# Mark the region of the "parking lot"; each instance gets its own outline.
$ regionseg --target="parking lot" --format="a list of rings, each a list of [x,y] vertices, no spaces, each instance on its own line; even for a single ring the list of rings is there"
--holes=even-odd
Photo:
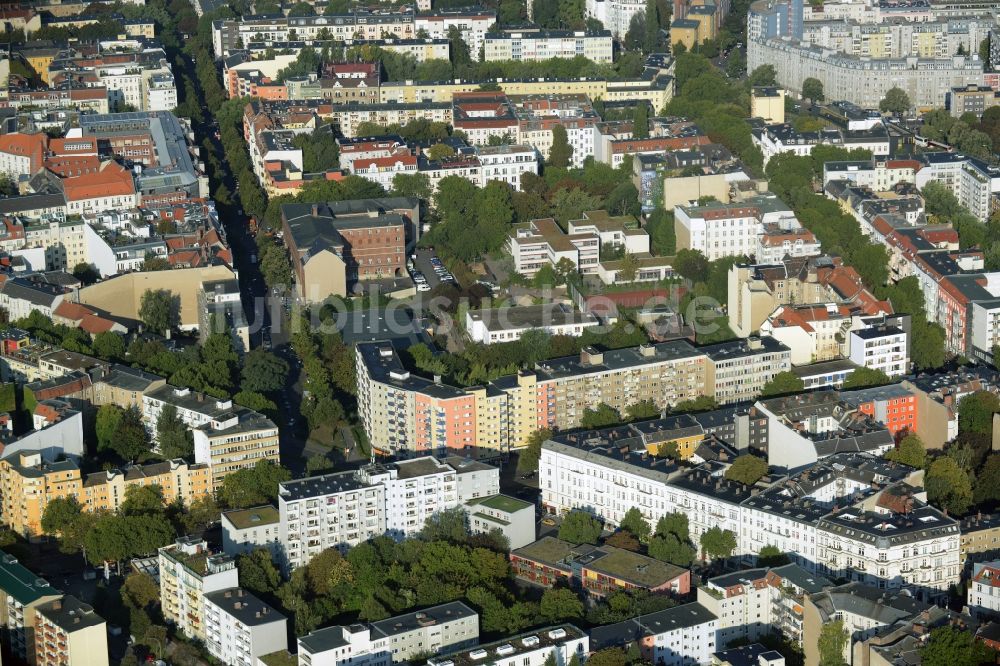
[[[416,252],[416,259],[414,262],[415,271],[411,271],[411,275],[418,273],[423,275],[426,279],[429,289],[432,289],[442,282],[441,276],[434,270],[438,266],[444,267],[441,263],[435,264],[434,262],[439,260],[433,251],[426,249],[418,249]],[[451,274],[445,274],[446,279]]]

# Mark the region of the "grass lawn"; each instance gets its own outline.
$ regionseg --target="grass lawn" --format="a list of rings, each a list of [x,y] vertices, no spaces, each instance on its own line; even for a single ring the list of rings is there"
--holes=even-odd
[[[337,446],[339,441],[339,446],[343,447],[343,443],[339,433],[332,426],[324,424],[311,432],[307,441],[312,443],[316,443],[328,447]]]

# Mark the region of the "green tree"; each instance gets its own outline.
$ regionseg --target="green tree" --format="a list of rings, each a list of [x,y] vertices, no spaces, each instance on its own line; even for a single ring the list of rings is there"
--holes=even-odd
[[[782,566],[790,563],[788,556],[774,545],[767,545],[762,548],[758,554],[757,560],[758,566],[765,567],[773,567]]]
[[[916,434],[908,434],[899,441],[896,447],[885,454],[886,459],[910,466],[919,469],[924,467],[926,460],[926,453],[924,444]]]
[[[125,497],[119,509],[121,515],[128,516],[162,514],[165,512],[165,504],[162,487],[156,484],[146,486],[129,486],[126,490]]]
[[[168,459],[182,458],[191,459],[194,453],[193,437],[186,423],[181,419],[175,406],[170,404],[166,404],[159,415],[156,424],[157,440],[161,455]]]
[[[989,502],[994,503],[1000,501],[1000,455],[996,454],[987,457],[985,462],[981,469],[977,473],[974,486],[974,500],[976,504],[981,504]]]
[[[698,250],[682,249],[677,252],[673,267],[679,274],[693,282],[704,282],[707,278],[709,270],[709,263],[706,257]]]
[[[439,143],[431,146],[427,149],[426,153],[429,159],[435,162],[454,157],[456,153],[453,147],[447,144]]]
[[[281,575],[273,563],[269,552],[265,549],[261,548],[239,557],[237,563],[240,585],[252,592],[266,596],[271,596],[276,593],[281,583]]]
[[[648,553],[651,557],[683,567],[689,566],[695,558],[695,549],[690,540],[688,520],[687,516],[681,513],[674,513],[665,515],[659,519],[655,531],[648,544]]]
[[[551,430],[547,429],[540,429],[531,434],[525,447],[519,451],[517,469],[519,473],[537,472],[541,453],[542,444],[551,438],[553,434]]]
[[[962,398],[958,404],[958,423],[960,432],[969,432],[990,435],[993,430],[993,415],[1000,411],[1000,397],[993,393],[986,391],[977,391]]]
[[[125,605],[131,608],[147,610],[160,602],[160,589],[156,581],[146,573],[133,572],[127,576],[122,586],[120,593],[121,599]]]
[[[241,374],[241,386],[242,390],[264,393],[279,390],[284,387],[289,370],[288,362],[272,353],[259,348],[251,351],[244,356]]]
[[[886,94],[880,102],[879,109],[884,113],[902,114],[908,112],[912,107],[911,101],[907,93],[900,88],[895,86],[888,90]]]
[[[752,486],[756,483],[768,473],[768,464],[766,460],[750,454],[743,454],[736,458],[725,474],[725,478],[731,480],[736,481],[747,486]]]
[[[72,275],[82,282],[85,285],[89,285],[95,283],[102,277],[93,265],[85,262],[82,262],[73,267]]]
[[[968,475],[951,456],[943,456],[935,460],[926,471],[924,484],[927,492],[928,501],[939,508],[957,516],[964,514],[971,505],[973,497],[971,482]]]
[[[399,173],[394,176],[393,181],[392,193],[394,196],[419,198],[423,201],[429,201],[432,197],[432,190],[428,176],[420,173],[413,174]]]
[[[971,666],[978,666],[988,664],[994,664],[996,659],[996,652],[984,643],[975,639],[974,635],[967,629],[951,625],[945,625],[931,630],[928,640],[919,651],[920,663],[924,666],[951,666],[961,664]]]
[[[552,624],[577,620],[583,617],[584,606],[577,595],[572,590],[565,588],[553,588],[545,590],[542,595],[539,608],[540,615],[544,622]]]
[[[596,651],[591,656],[587,658],[587,664],[594,666],[627,666],[629,662],[625,651],[619,647],[612,647]]]
[[[151,331],[162,334],[175,326],[179,320],[179,300],[169,290],[160,289],[156,290],[146,290],[142,295],[140,301],[139,316],[144,325]]]
[[[605,403],[600,403],[596,409],[585,408],[583,415],[580,422],[581,427],[587,429],[598,429],[621,423],[622,419],[617,410]]]
[[[661,411],[652,400],[643,400],[638,402],[627,405],[625,410],[627,420],[632,421],[650,419],[660,417]]]
[[[570,166],[573,153],[573,148],[569,143],[566,128],[561,124],[555,124],[552,129],[552,143],[549,151],[548,160],[548,166],[566,168]]]
[[[761,393],[761,397],[770,397],[804,392],[805,388],[804,383],[801,378],[789,371],[782,371],[773,376],[771,380],[765,384]]]
[[[123,361],[126,355],[126,348],[123,336],[119,334],[111,332],[100,332],[95,335],[93,340],[92,347],[95,355],[103,359],[107,359],[113,361]]]
[[[640,266],[637,257],[633,254],[627,252],[621,259],[621,264],[618,276],[622,282],[632,282],[637,276]]]
[[[945,348],[945,331],[939,324],[918,320],[911,325],[911,356],[915,365],[918,370],[931,370],[940,368],[945,364],[947,356]],[[903,312],[908,312],[908,310],[896,310]]]
[[[125,411],[116,405],[109,404],[99,406],[95,420],[95,425],[97,444],[97,450],[100,451],[111,449],[115,434]]]
[[[810,100],[811,103],[821,102],[825,99],[823,83],[819,80],[812,77],[804,79],[802,86],[802,97]]]
[[[826,623],[821,627],[817,643],[820,666],[847,666],[843,653],[848,641],[850,634],[845,628],[842,619]]]
[[[46,535],[60,536],[72,526],[80,517],[82,509],[75,497],[55,497],[46,504],[41,521],[42,529]]]
[[[754,87],[761,86],[772,86],[776,85],[776,71],[774,67],[766,64],[760,66],[753,70],[749,77],[749,84]]]
[[[627,531],[639,539],[643,541],[647,540],[651,534],[652,528],[650,524],[643,516],[640,510],[636,507],[632,507],[626,512],[619,525],[620,529]]]
[[[130,461],[149,451],[148,436],[142,420],[141,414],[136,406],[132,406],[124,410],[115,428],[109,447],[113,450],[124,460]]]
[[[843,387],[846,390],[870,387],[879,386],[891,383],[892,379],[884,372],[880,370],[871,368],[860,367],[853,370],[844,382]]]
[[[644,30],[643,39],[643,50],[645,54],[656,52],[660,49],[662,44],[656,0],[647,0],[643,17],[643,26]]]
[[[559,530],[559,538],[565,541],[576,544],[590,543],[597,544],[603,528],[601,522],[594,516],[584,511],[574,510],[565,515]]]
[[[273,501],[277,498],[279,483],[290,480],[292,476],[288,470],[269,460],[260,460],[254,467],[233,472],[226,476],[219,492],[220,500],[229,508],[245,508],[263,504]]]
[[[706,556],[712,559],[724,559],[730,557],[735,551],[737,547],[736,535],[732,531],[722,529],[715,525],[700,536],[700,542],[703,560]]]
[[[633,121],[633,138],[638,139],[644,139],[649,137],[649,120],[648,115],[649,111],[648,106],[643,100],[636,105]]]

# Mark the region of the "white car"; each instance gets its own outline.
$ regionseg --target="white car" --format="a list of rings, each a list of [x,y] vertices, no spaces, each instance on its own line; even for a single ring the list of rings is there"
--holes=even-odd
[[[417,284],[416,288],[418,292],[424,292],[429,291],[432,289],[431,288],[426,282],[422,282]]]

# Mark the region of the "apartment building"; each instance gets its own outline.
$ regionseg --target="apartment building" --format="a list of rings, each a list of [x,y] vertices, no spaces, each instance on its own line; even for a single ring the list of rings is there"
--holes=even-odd
[[[637,617],[614,624],[597,627],[591,630],[591,638],[594,648],[624,647],[635,641],[644,659],[667,666],[686,666],[709,663],[718,648],[717,639],[719,619],[701,604],[694,602]]]
[[[491,643],[447,653],[428,659],[428,666],[470,666],[489,657],[496,666],[543,666],[547,660],[554,659],[557,664],[568,664],[575,657],[582,662],[590,651],[590,640],[588,635],[573,625],[563,624],[513,636]]]
[[[539,169],[539,154],[533,147],[520,144],[505,144],[498,146],[481,146],[477,148],[477,155],[481,168],[481,181],[484,186],[494,180],[506,183],[517,191],[521,191],[521,178],[526,172],[537,176]]]
[[[0,625],[5,629],[1,634],[5,647],[16,658],[22,660],[31,666],[36,666],[38,662],[36,634],[38,623],[37,609],[50,602],[62,598],[62,593],[20,564],[15,557],[0,551]]]
[[[980,616],[990,616],[1000,613],[1000,562],[978,562],[973,564],[972,575],[967,593],[967,603],[972,612]]]
[[[805,595],[815,594],[833,585],[827,578],[813,574],[793,563],[777,567],[749,569],[708,579],[707,584],[698,587],[697,601],[718,618],[718,643],[723,646],[739,640],[755,641],[778,632],[787,640],[800,646],[802,642],[802,605]]]
[[[386,533],[396,538],[412,537],[422,529],[429,517],[442,510],[453,508],[459,505],[456,470],[449,465],[430,457],[415,458],[382,465],[367,465],[360,470],[359,479],[366,483],[383,487],[385,503],[384,512]]]
[[[916,160],[887,160],[845,161],[829,161],[824,164],[823,177],[824,186],[835,180],[843,180],[851,182],[859,187],[866,187],[875,192],[887,192],[900,183],[915,183],[916,174],[921,168],[921,163]]]
[[[760,327],[761,334],[770,336],[788,346],[791,351],[791,364],[798,365],[827,361],[843,357],[847,347],[845,333],[850,330],[852,322],[849,309],[845,306],[827,305],[786,305],[773,312]]]
[[[804,466],[803,471],[758,493],[712,473],[711,466],[684,472],[666,460],[635,451],[623,456],[616,441],[630,436],[612,429],[598,433],[560,435],[543,444],[539,475],[543,506],[553,514],[581,508],[595,513],[609,525],[617,525],[628,509],[636,506],[652,524],[667,513],[682,512],[688,516],[693,540],[712,527],[727,529],[737,536],[737,553],[750,562],[763,546],[774,545],[811,573],[836,577],[847,576],[870,583],[879,580],[890,589],[905,588],[922,597],[934,598],[959,579],[959,530],[956,522],[918,500],[909,484],[914,470],[882,461],[880,449],[871,454],[834,454]],[[834,450],[853,451],[858,444],[855,437],[833,444]],[[776,448],[776,436],[771,435],[770,449]]]
[[[609,546],[577,545],[548,536],[511,551],[510,556],[512,569],[517,576],[536,585],[550,587],[561,582],[582,590],[593,597],[605,597],[619,591],[644,591],[685,596],[691,591],[691,577],[689,571],[638,553]]]
[[[489,344],[518,340],[525,332],[533,330],[542,330],[551,335],[581,336],[586,329],[601,325],[599,320],[592,314],[576,310],[573,306],[561,303],[466,311],[465,325],[467,334],[471,340],[484,344]]]
[[[791,367],[788,348],[769,338],[724,343],[699,349],[682,340],[603,352],[586,347],[579,356],[541,361],[534,370],[492,381],[488,387],[458,388],[411,374],[388,343],[364,343],[357,346],[357,374],[360,413],[371,443],[379,450],[425,452],[455,448],[483,457],[522,446],[533,431],[548,427],[567,429],[578,427],[585,410],[603,402],[622,413],[633,403],[648,399],[661,408],[704,395],[713,395],[723,404],[753,399],[775,374]]]
[[[312,557],[333,546],[345,550],[386,532],[385,491],[382,485],[368,484],[357,479],[353,472],[342,472],[286,482],[279,485],[278,503],[280,534],[283,550],[281,563],[286,570],[305,565]]]
[[[196,463],[207,465],[211,472],[212,489],[217,490],[221,487],[225,477],[234,472],[252,467],[262,460],[269,460],[277,464],[280,460],[278,427],[271,420],[256,412],[241,407],[235,409],[231,417],[223,420],[215,420],[192,429]]]
[[[161,608],[165,619],[173,623],[188,637],[202,641],[207,640],[206,595],[221,590],[238,587],[238,573],[235,560],[227,554],[213,554],[204,540],[193,537],[182,537],[173,544],[159,549],[158,558]]]
[[[38,605],[36,609],[35,634],[35,653],[37,666],[108,666],[109,658],[106,622],[91,606],[72,596],[67,595]]]
[[[469,7],[444,9],[431,12],[422,12],[415,15],[413,21],[413,31],[415,35],[425,33],[430,39],[448,39],[450,30],[456,28],[464,41],[468,46],[473,58],[478,60],[484,46],[486,34],[496,22],[497,18],[496,12],[492,10]]]
[[[57,498],[75,498],[85,511],[116,511],[124,500],[129,487],[153,485],[160,486],[166,503],[181,502],[186,506],[196,499],[209,495],[213,490],[208,467],[177,460],[131,466],[92,473],[83,477],[77,463],[71,458],[53,458],[38,450],[20,450],[0,459],[0,489],[2,496],[0,503],[0,518],[9,528],[27,538],[35,538],[42,534],[41,520],[48,503]]]
[[[758,38],[753,36],[756,19],[755,10],[748,15],[749,37],[747,47],[748,67],[750,71],[763,64],[772,64],[776,70],[776,83],[797,96],[801,95],[801,82],[810,77],[823,81],[825,96],[829,99],[848,101],[863,108],[876,109],[888,90],[897,87],[904,89],[915,108],[942,108],[950,88],[983,83],[982,63],[975,56],[954,56],[955,50],[933,57],[910,55],[903,57],[869,56],[838,52],[794,39],[764,36]]]
[[[633,16],[645,10],[645,5],[637,0],[587,0],[585,7],[587,17],[596,19],[618,39],[624,38],[631,24]]]
[[[979,513],[963,518],[960,522],[960,557],[963,568],[963,572],[968,573],[968,563],[988,562],[1000,555],[1000,515],[994,514],[985,514]]]
[[[902,386],[916,396],[917,422],[915,431],[928,449],[939,449],[958,436],[958,405],[963,397],[980,390],[996,393],[1000,384],[1000,377],[993,371],[982,366],[975,366],[951,372],[921,376],[903,382]]]
[[[561,434],[543,444],[538,476],[544,510],[554,514],[562,514],[576,508],[586,508],[610,526],[617,525],[629,509],[636,507],[652,525],[668,513],[681,512],[688,514],[690,532],[695,543],[706,530],[717,527],[739,534],[742,528],[740,503],[750,495],[750,489],[712,474],[710,469],[697,468],[686,472],[666,458],[649,455],[648,450],[630,450],[624,456],[619,450],[619,441],[634,437],[628,429],[612,429],[585,434]]]
[[[603,63],[611,63],[613,58],[612,35],[608,30],[590,31],[545,30],[506,30],[501,32],[491,32],[486,35],[484,43],[484,60],[488,62],[497,61],[540,61],[552,58],[571,58],[582,56],[594,62]]]
[[[850,360],[860,366],[881,371],[891,377],[898,377],[909,372],[908,336],[900,327],[885,324],[881,324],[850,331],[849,338]]]
[[[262,506],[223,512],[221,517],[223,553],[233,556],[244,555],[261,548],[266,548],[270,553],[273,560],[278,560],[281,552],[279,511],[271,505]]]
[[[217,489],[228,474],[251,467],[261,460],[278,461],[278,430],[275,424],[259,413],[240,407],[235,407],[231,400],[221,400],[184,388],[164,385],[144,393],[142,397],[143,420],[155,440],[156,424],[164,408],[169,405],[176,409],[178,417],[192,430],[196,462],[208,466],[211,470],[213,488]]]
[[[784,258],[778,265],[734,265],[729,274],[728,285],[728,308],[730,327],[739,337],[747,337],[759,330],[764,321],[781,305],[830,303],[846,306],[852,315],[871,317],[883,314],[892,315],[893,311],[890,303],[878,299],[864,287],[859,275],[852,267],[844,266],[839,258],[820,256],[812,257]]]
[[[224,664],[238,666],[257,663],[258,657],[287,649],[287,619],[279,612],[243,588],[235,587],[204,593],[205,646],[210,654]]]
[[[360,623],[344,626],[332,626],[316,630],[298,638],[299,663],[315,666],[390,666],[394,663],[403,662],[416,655],[435,655],[441,652],[477,646],[479,638],[479,615],[462,602],[456,601],[365,624]]]
[[[692,206],[678,206],[674,208],[675,228],[678,249],[698,250],[711,261],[728,256],[749,256],[755,254],[759,238],[763,233],[763,224],[774,224],[786,231],[794,231],[801,228],[792,211],[775,195],[759,195],[736,203],[726,204],[715,202]]]
[[[816,145],[831,145],[841,147],[847,150],[861,149],[870,151],[876,159],[886,159],[890,154],[890,141],[888,131],[880,125],[864,130],[825,129],[814,132],[798,132],[789,123],[753,128],[752,133],[753,142],[764,154],[765,165],[773,156],[783,153],[790,153],[800,156],[809,156]]]
[[[951,89],[947,95],[946,102],[946,107],[954,117],[958,118],[967,113],[971,113],[981,118],[985,111],[1000,104],[1000,96],[991,86],[982,86],[975,84],[970,84],[964,87],[956,87]]]
[[[543,266],[555,266],[562,259],[570,260],[580,274],[592,274],[600,272],[600,247],[606,244],[622,248],[632,254],[649,253],[650,243],[649,236],[639,225],[637,220],[630,216],[611,216],[605,211],[586,211],[580,220],[570,221],[566,232],[551,218],[532,220],[527,228],[521,229],[508,241],[508,247],[518,273],[531,277]]]
[[[888,591],[870,585],[855,582],[825,590],[806,597],[804,605],[804,638],[803,643],[805,662],[808,666],[816,666],[820,663],[818,643],[823,625],[836,620],[841,621],[849,636],[843,647],[844,660],[853,661],[854,646],[868,640],[887,627],[916,619],[931,608],[929,604],[897,591]]]
[[[987,221],[991,213],[990,201],[993,195],[1000,191],[1000,168],[992,166],[980,160],[957,153],[939,152],[930,152],[920,156],[921,167],[916,173],[915,184],[922,189],[928,182],[936,181],[948,187],[964,206],[974,215],[982,221]]]
[[[499,472],[497,468],[473,462],[463,465],[451,458],[443,462],[431,457],[421,457],[392,463],[366,465],[356,472],[343,472],[282,483],[279,487],[279,536],[283,549],[283,563],[288,569],[304,565],[316,554],[330,547],[337,547],[344,551],[368,539],[385,534],[397,538],[411,537],[421,530],[429,517],[438,512],[462,506],[465,502],[499,493]],[[229,539],[235,542],[237,534],[231,533]]]
[[[348,206],[334,204],[286,204],[280,209],[285,241],[289,246],[300,297],[312,302],[322,302],[331,295],[344,296],[356,282],[398,277],[405,274],[407,241],[415,241],[414,227],[419,224],[418,207],[413,199],[402,198],[397,200],[347,202]]]
[[[700,348],[700,352],[706,355],[706,393],[714,396],[719,405],[751,400],[759,396],[765,386],[776,374],[791,370],[791,352],[788,347],[772,337],[762,336],[727,342]]]
[[[496,531],[505,536],[510,549],[520,548],[534,541],[536,536],[536,508],[534,503],[499,494],[475,498],[467,501],[463,506],[469,518],[469,531],[474,534],[486,534]]]

